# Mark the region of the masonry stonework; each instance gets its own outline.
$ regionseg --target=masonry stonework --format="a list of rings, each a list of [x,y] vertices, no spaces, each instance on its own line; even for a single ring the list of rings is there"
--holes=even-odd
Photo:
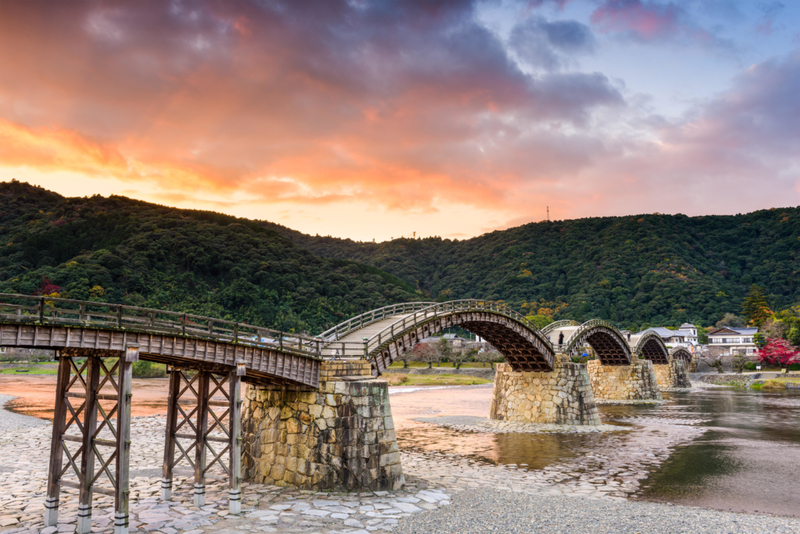
[[[586,365],[593,393],[597,401],[625,401],[648,400],[661,400],[662,398],[654,371],[652,362],[637,358],[632,361],[631,365],[624,365],[618,366],[604,365],[598,360],[590,360]]]
[[[600,425],[600,419],[584,364],[569,363],[565,355],[558,354],[555,359],[555,366],[553,372],[514,372],[509,364],[497,364],[490,412],[491,419],[515,422],[575,425]]]
[[[659,389],[663,390],[673,388],[690,388],[691,384],[688,375],[685,361],[670,357],[670,362],[668,365],[660,364],[654,364],[653,369]]]
[[[243,476],[247,481],[284,486],[290,485],[306,489],[357,490],[398,490],[404,482],[389,402],[387,382],[372,378],[370,364],[365,361],[351,362],[322,362],[319,391],[284,385],[264,386],[247,385],[242,412],[242,429],[243,439],[242,456]]]

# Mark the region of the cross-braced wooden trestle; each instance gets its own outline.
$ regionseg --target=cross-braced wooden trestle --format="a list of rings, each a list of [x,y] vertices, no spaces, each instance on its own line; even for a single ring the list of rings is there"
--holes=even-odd
[[[199,507],[205,504],[205,479],[229,479],[229,501],[231,513],[238,514],[241,510],[241,447],[240,396],[241,379],[235,368],[226,374],[222,374],[201,370],[194,372],[181,369],[171,370],[165,450],[161,491],[163,499],[169,500],[172,494],[173,474],[179,471],[176,467],[182,462],[191,467],[194,478],[194,504]],[[210,472],[216,466],[224,475]]]
[[[115,500],[115,534],[126,534],[128,530],[131,384],[131,366],[138,358],[138,348],[129,348],[125,351],[106,352],[105,356],[116,356],[117,361],[112,365],[96,354],[89,355],[79,366],[70,354],[60,354],[46,503],[45,526],[56,526],[58,522],[58,509],[61,486],[79,490],[78,520],[76,530],[77,534],[85,534],[91,531],[92,497],[94,492],[114,496]],[[95,469],[95,462],[99,463],[99,469]]]

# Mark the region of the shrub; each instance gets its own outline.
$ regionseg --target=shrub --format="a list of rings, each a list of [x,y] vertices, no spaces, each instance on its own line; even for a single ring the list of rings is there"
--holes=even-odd
[[[394,386],[401,385],[408,381],[408,374],[386,373],[381,376],[381,379],[386,381],[390,386]]]
[[[744,364],[744,368],[751,371],[756,370],[756,363],[752,361],[749,361]]]
[[[134,362],[132,366],[132,374],[134,378],[160,378],[166,376],[166,367],[162,364],[139,360],[141,361]]]
[[[788,365],[788,370],[791,371],[796,371],[800,370],[800,363],[793,363]]]

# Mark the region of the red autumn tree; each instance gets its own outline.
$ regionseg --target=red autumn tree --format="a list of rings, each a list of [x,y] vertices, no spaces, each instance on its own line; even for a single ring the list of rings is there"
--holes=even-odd
[[[35,295],[45,295],[43,296],[51,295],[60,291],[61,287],[51,282],[49,278],[43,275],[41,285],[34,292]]]
[[[786,340],[778,338],[774,338],[769,340],[765,346],[758,351],[758,357],[760,361],[771,365],[784,367],[790,364],[800,361],[800,353]]]

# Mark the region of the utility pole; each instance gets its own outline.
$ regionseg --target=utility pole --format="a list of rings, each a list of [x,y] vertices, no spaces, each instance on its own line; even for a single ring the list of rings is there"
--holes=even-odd
[[[547,219],[548,223],[550,221],[549,216],[549,204],[547,207]]]

